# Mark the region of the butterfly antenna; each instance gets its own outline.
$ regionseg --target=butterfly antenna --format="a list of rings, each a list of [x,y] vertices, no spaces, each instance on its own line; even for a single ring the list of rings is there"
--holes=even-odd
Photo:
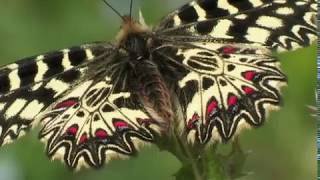
[[[123,15],[121,15],[121,13],[115,9],[112,5],[105,0],[101,0],[110,8],[124,21],[126,21]]]
[[[130,0],[130,19],[132,19],[132,14],[133,4],[133,0]]]

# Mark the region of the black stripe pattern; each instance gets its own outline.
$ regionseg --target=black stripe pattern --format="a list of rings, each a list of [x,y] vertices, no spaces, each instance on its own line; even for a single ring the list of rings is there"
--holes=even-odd
[[[7,66],[3,66],[0,70],[0,144],[7,144],[20,136],[30,129],[36,117],[58,99],[60,98],[70,91],[70,88],[80,83],[83,79],[88,77],[85,74],[90,67],[90,62],[97,58],[97,57],[109,54],[111,47],[100,44],[92,44],[90,45],[84,45],[80,47],[76,47],[59,51],[51,52],[46,54],[23,59]]]
[[[176,41],[200,41],[206,39],[206,41],[223,41],[233,43],[248,43],[262,46],[266,46],[277,51],[293,50],[310,44],[317,38],[316,33],[317,29],[316,24],[317,5],[315,1],[286,1],[282,0],[272,1],[262,1],[263,5],[259,3],[255,4],[249,0],[237,1],[225,1],[221,0],[219,1],[201,1],[197,2],[193,1],[180,10],[174,12],[158,27],[157,31],[164,36],[165,39],[173,39]],[[210,7],[205,5],[210,3]]]

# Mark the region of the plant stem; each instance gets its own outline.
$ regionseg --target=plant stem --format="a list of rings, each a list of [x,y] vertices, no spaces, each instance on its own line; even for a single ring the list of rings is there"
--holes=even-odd
[[[233,146],[232,150],[229,154],[223,155],[219,154],[217,150],[217,146],[213,146],[209,148],[199,147],[194,147],[189,144],[185,138],[182,138],[175,133],[172,136],[173,142],[171,142],[167,149],[169,151],[175,155],[179,159],[182,164],[182,167],[176,175],[176,180],[229,180],[234,179],[245,176],[247,175],[242,172],[245,160],[247,155],[241,150],[237,140],[235,140]]]
[[[186,141],[182,142],[181,141],[182,147],[185,151],[187,156],[190,161],[191,166],[193,171],[193,173],[195,180],[204,180],[203,175],[204,177],[203,173],[200,172],[200,167],[198,167],[198,162],[197,164],[196,159],[192,153],[189,146],[186,143]]]
[[[181,169],[176,175],[177,180],[181,179],[182,180],[187,180],[186,178],[194,180],[205,180],[203,172],[201,166],[198,156],[200,155],[196,153],[191,149],[191,147],[187,142],[186,138],[182,138],[182,137],[186,137],[178,134],[178,132],[177,132],[172,129],[171,130],[171,142],[164,147],[164,149],[168,150],[170,152],[178,158],[182,164],[182,168]]]
[[[233,143],[232,151],[229,154],[223,153],[223,155],[218,153],[218,144],[215,144],[210,147],[205,147],[204,145],[195,143],[195,144],[188,142],[187,134],[182,134],[174,128],[170,126],[169,134],[158,143],[160,149],[169,151],[179,159],[182,165],[181,169],[175,174],[176,180],[229,180],[234,179],[245,176],[247,175],[242,172],[245,159],[246,161],[247,154],[242,151],[239,144],[237,138]]]

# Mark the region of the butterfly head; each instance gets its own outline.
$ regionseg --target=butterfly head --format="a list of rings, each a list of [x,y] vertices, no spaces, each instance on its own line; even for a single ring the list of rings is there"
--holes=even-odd
[[[151,31],[150,27],[147,26],[142,15],[141,11],[139,12],[140,16],[139,21],[134,20],[131,16],[125,16],[123,17],[123,21],[119,32],[116,38],[117,42],[119,45],[123,43],[132,35],[147,34],[151,33]]]

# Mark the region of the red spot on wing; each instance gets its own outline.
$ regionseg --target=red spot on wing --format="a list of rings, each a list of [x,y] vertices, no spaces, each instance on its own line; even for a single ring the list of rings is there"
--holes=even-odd
[[[212,113],[217,107],[218,103],[215,101],[213,101],[208,105],[207,110],[207,115],[213,114]]]
[[[68,100],[67,100],[57,104],[54,108],[54,109],[67,108],[71,107],[79,103],[77,102],[79,101],[72,99]]]
[[[195,128],[195,124],[198,120],[199,122],[200,116],[196,113],[194,113],[192,117],[188,122],[187,127],[189,129],[191,129]]]
[[[222,48],[222,53],[225,54],[231,54],[236,52],[237,50],[238,49],[232,46],[226,46]]]
[[[244,89],[242,90],[246,93],[245,94],[249,95],[254,93],[255,91],[253,88],[246,86],[242,88]]]
[[[237,104],[238,100],[237,96],[233,96],[235,95],[231,96],[228,98],[228,104],[229,106],[233,106]]]
[[[104,130],[100,129],[95,132],[95,136],[100,139],[106,139],[108,137],[108,133]]]
[[[116,121],[115,123],[114,121],[114,126],[117,128],[128,128],[129,127],[128,123],[127,123],[123,121]]]
[[[88,137],[86,133],[85,133],[81,135],[79,143],[82,144],[87,142],[88,141]]]
[[[255,77],[257,74],[255,71],[248,71],[244,73],[244,78],[250,81],[252,81]]]
[[[75,136],[76,135],[78,131],[78,127],[76,126],[72,126],[67,129],[67,134],[70,135]]]

